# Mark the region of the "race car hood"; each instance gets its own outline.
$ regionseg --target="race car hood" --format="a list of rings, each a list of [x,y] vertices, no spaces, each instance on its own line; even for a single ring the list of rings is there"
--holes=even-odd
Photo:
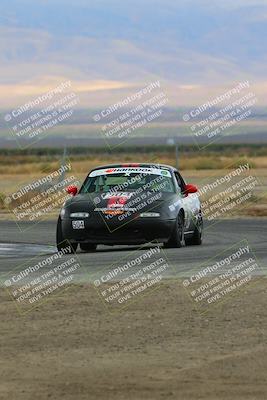
[[[128,212],[132,215],[136,216],[141,213],[151,211],[160,213],[164,218],[172,218],[172,204],[176,201],[177,203],[177,194],[173,193],[153,192],[148,191],[140,193],[133,192],[99,193],[81,193],[68,200],[65,205],[69,212],[69,213],[80,212],[84,212],[93,213],[97,212],[101,214],[118,214]]]

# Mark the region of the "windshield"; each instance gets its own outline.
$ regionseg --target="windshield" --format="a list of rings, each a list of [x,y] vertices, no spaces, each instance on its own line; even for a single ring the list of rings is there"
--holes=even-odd
[[[137,168],[133,169],[121,168],[111,168],[109,169],[92,171],[85,181],[79,193],[93,193],[110,192],[114,193],[123,191],[126,192],[133,192],[141,189],[145,191],[174,193],[175,189],[172,177],[170,171],[162,169],[150,168]]]

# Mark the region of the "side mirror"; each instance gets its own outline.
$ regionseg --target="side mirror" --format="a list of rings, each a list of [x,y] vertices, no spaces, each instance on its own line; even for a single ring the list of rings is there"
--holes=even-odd
[[[69,185],[71,186],[68,186],[66,190],[67,192],[68,193],[74,196],[77,194],[78,190],[79,189],[75,186],[73,185]]]
[[[198,189],[195,185],[191,184],[187,184],[185,187],[184,193],[187,197],[188,194],[195,193],[199,190]]]

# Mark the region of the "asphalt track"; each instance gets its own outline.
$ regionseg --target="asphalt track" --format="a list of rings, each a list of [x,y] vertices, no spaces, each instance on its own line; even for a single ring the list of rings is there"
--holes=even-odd
[[[197,269],[201,269],[203,265],[212,264],[212,259],[227,250],[241,241],[245,240],[253,251],[260,267],[254,273],[265,275],[267,271],[267,242],[266,238],[267,224],[267,218],[242,218],[244,219],[221,220],[211,223],[205,222],[204,240],[202,246],[190,246],[178,249],[164,249],[166,256],[172,267],[167,277],[189,276],[192,270]],[[33,225],[27,223],[21,224],[19,228],[14,221],[1,221],[0,240],[0,275],[2,283],[5,276],[16,269],[18,266],[25,265],[34,258],[48,256],[56,252],[55,243],[55,235],[56,221],[43,221]],[[75,279],[79,282],[92,281],[95,274],[119,262],[123,258],[135,251],[135,256],[141,253],[140,246],[136,247],[132,246],[99,246],[97,252],[93,253],[83,253],[78,251],[77,256],[83,268],[75,275]],[[72,256],[64,255],[66,259]]]

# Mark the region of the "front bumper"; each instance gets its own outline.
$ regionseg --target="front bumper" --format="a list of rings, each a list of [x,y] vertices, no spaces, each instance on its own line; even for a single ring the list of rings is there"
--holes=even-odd
[[[110,224],[103,221],[94,222],[86,218],[84,220],[85,229],[81,229],[77,230],[72,228],[72,221],[75,219],[68,218],[62,219],[62,231],[64,238],[68,239],[71,243],[82,243],[105,244],[141,244],[155,240],[162,242],[167,242],[174,228],[175,220],[163,220],[159,218],[140,218],[128,222],[124,224],[116,224],[114,223]]]

